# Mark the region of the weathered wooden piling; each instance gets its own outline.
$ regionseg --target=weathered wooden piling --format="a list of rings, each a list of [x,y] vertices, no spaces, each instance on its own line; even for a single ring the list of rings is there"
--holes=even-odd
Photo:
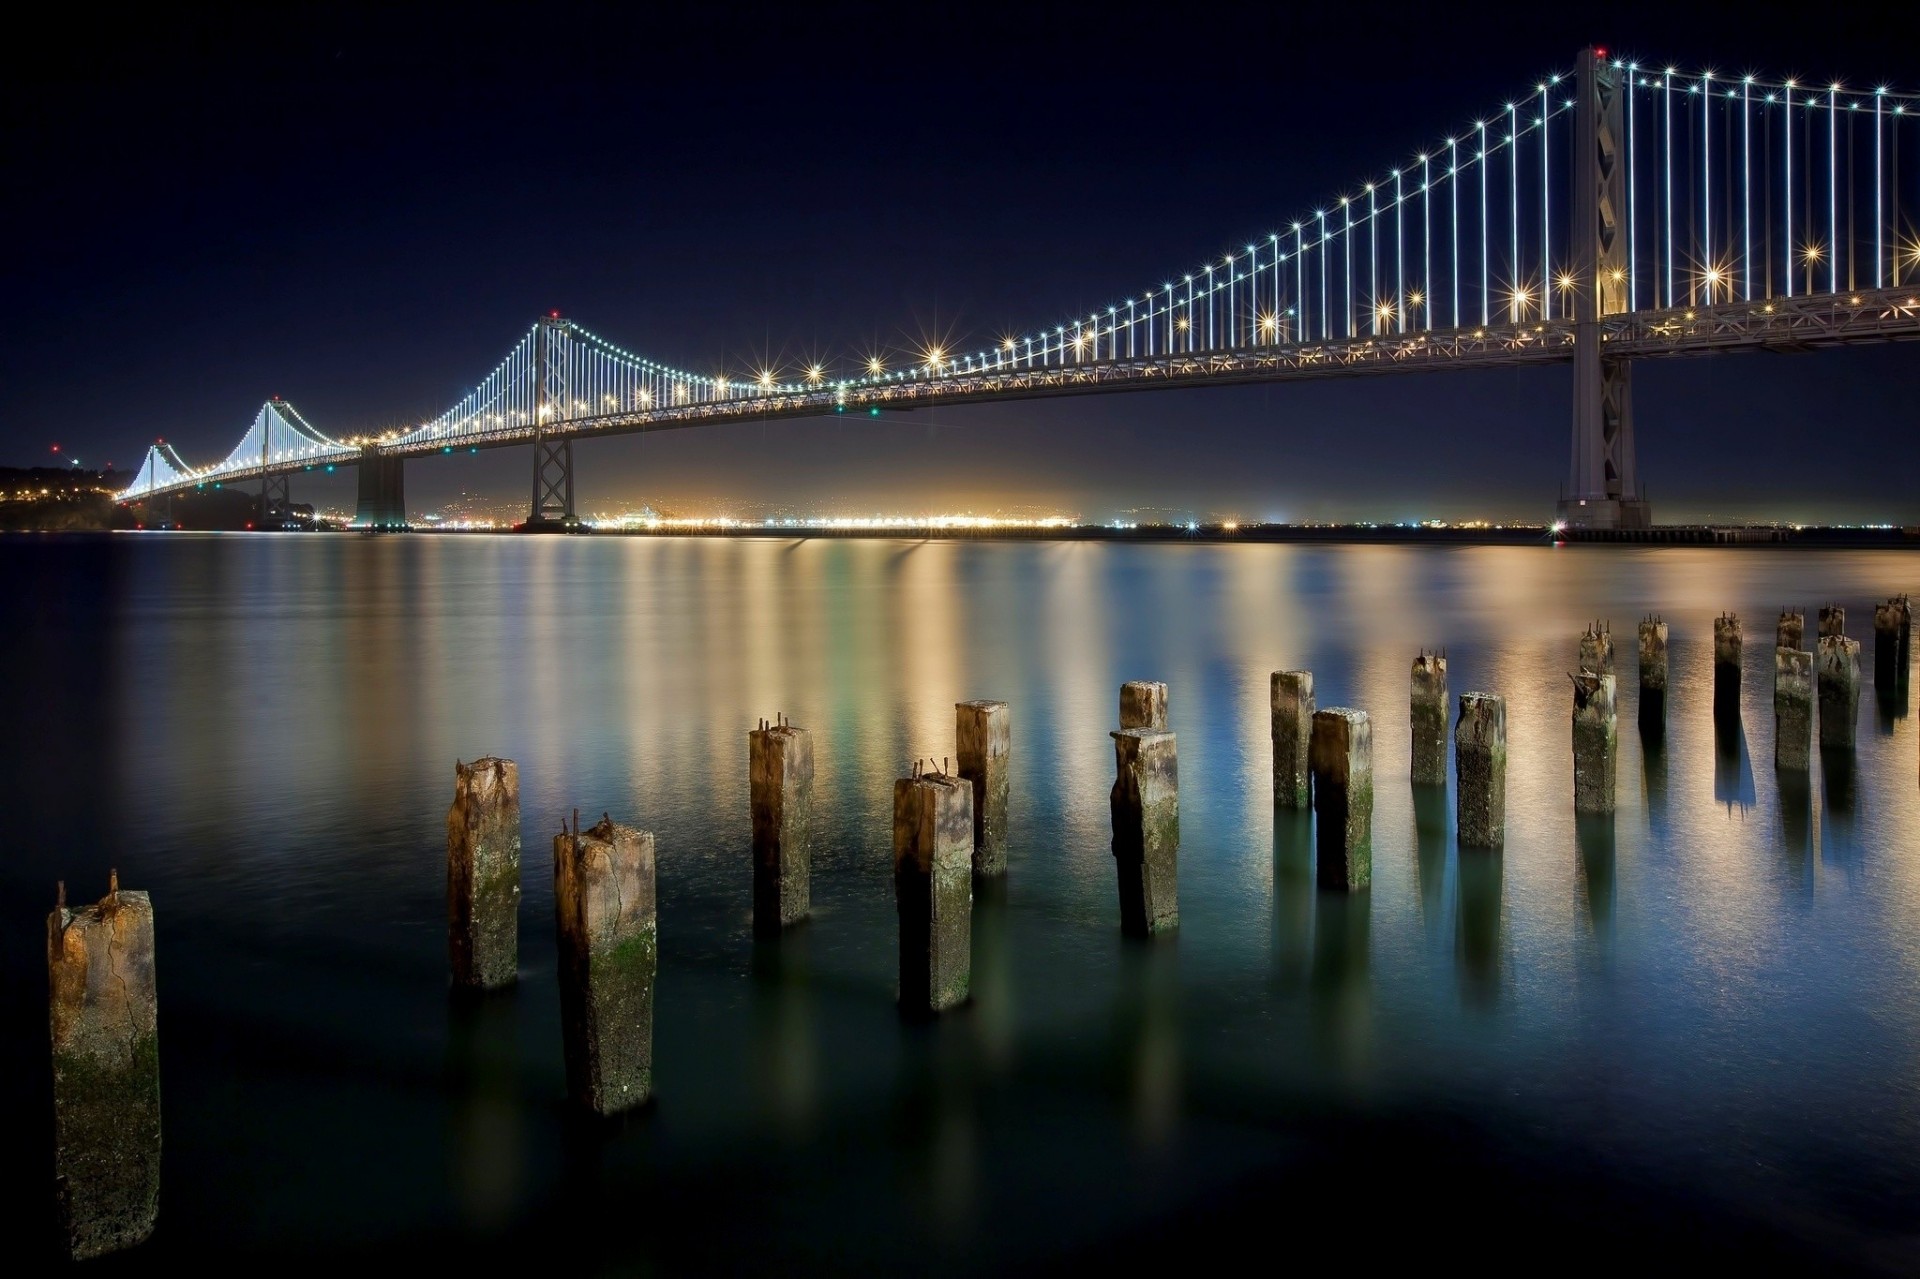
[[[1317,879],[1321,886],[1352,891],[1369,887],[1371,878],[1371,823],[1373,800],[1370,718],[1364,710],[1338,707],[1315,711],[1311,747],[1315,814]]]
[[[1809,768],[1814,718],[1814,691],[1813,654],[1794,648],[1780,646],[1775,648],[1774,705],[1776,724],[1776,769],[1802,772]]]
[[[1507,754],[1504,698],[1490,693],[1471,692],[1460,695],[1454,742],[1458,797],[1458,841],[1464,848],[1497,849],[1504,845],[1505,782]]]
[[[1664,726],[1666,717],[1666,701],[1669,667],[1668,661],[1669,627],[1658,615],[1650,615],[1638,625],[1639,671],[1640,693],[1637,717],[1642,728],[1657,729]]]
[[[1776,647],[1800,650],[1804,647],[1805,611],[1784,607],[1777,622],[1776,635]]]
[[[753,913],[755,934],[771,936],[809,916],[814,759],[810,731],[789,724],[779,713],[772,723],[762,719],[749,733],[751,844],[753,868]]]
[[[1278,807],[1305,810],[1310,804],[1310,745],[1315,704],[1313,677],[1310,671],[1274,671],[1271,676],[1270,702],[1273,757],[1273,797]]]
[[[1179,823],[1177,745],[1175,734],[1160,729],[1131,727],[1112,732],[1116,754],[1116,780],[1109,795],[1113,833],[1112,850],[1116,862],[1123,934],[1142,938],[1177,928]]]
[[[68,910],[63,883],[47,923],[51,1049],[54,1089],[56,1190],[69,1253],[76,1261],[132,1247],[149,1237],[157,1216],[161,1137],[153,910],[147,892],[121,891],[114,871],[107,895],[93,905]]]
[[[972,865],[974,874],[991,877],[1004,874],[1007,868],[1007,817],[1010,783],[1010,717],[1008,703],[989,699],[956,703],[957,773],[973,785],[973,840]]]
[[[1896,693],[1907,680],[1911,623],[1911,605],[1907,596],[1901,594],[1875,607],[1875,686],[1884,695]]]
[[[1784,648],[1793,651],[1801,650],[1804,643],[1805,619],[1804,611],[1790,607],[1783,607],[1776,626],[1776,649]],[[1783,669],[1776,657],[1774,673],[1777,680]]]
[[[1445,785],[1447,778],[1447,737],[1449,709],[1446,655],[1430,654],[1423,650],[1413,662],[1410,681],[1411,755],[1411,779],[1415,785]]]
[[[1588,625],[1581,638],[1579,649],[1579,664],[1581,668],[1599,673],[1610,674],[1614,672],[1614,645],[1609,622],[1597,620]]]
[[[1741,670],[1743,646],[1742,625],[1737,615],[1728,612],[1715,619],[1714,626],[1714,713],[1717,718],[1738,717],[1741,682]]]
[[[1861,679],[1858,642],[1841,635],[1821,637],[1817,652],[1817,691],[1819,707],[1819,743],[1824,748],[1853,749]]]
[[[1818,638],[1822,639],[1845,636],[1845,608],[1838,604],[1830,604],[1818,608]]]
[[[650,1098],[654,991],[658,963],[654,834],[613,823],[608,816],[584,832],[575,813],[572,827],[554,838],[555,888],[564,1051],[569,1093],[575,1103],[603,1116],[641,1106]]]
[[[973,835],[973,784],[955,775],[923,768],[917,760],[910,775],[896,780],[893,795],[893,844],[894,878],[899,927],[900,1007],[908,1015],[929,1015],[964,1003],[970,997]]]
[[[508,759],[485,757],[468,764],[456,761],[456,792],[447,816],[447,890],[451,976],[455,990],[487,990],[511,985],[516,979],[521,837],[517,763]]]
[[[1140,728],[1163,730],[1167,728],[1168,689],[1166,683],[1150,681],[1130,681],[1123,684],[1120,693],[1119,722],[1121,729]]]
[[[1574,690],[1574,706],[1572,718],[1575,812],[1584,815],[1602,815],[1614,813],[1618,746],[1614,676],[1585,670],[1572,677]]]

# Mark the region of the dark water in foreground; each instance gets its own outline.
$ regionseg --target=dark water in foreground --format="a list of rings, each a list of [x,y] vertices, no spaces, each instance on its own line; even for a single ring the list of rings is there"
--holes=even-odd
[[[1902,553],[579,539],[129,536],[0,542],[13,730],[0,745],[1,814],[8,1211],[35,1258],[50,1227],[43,923],[57,877],[96,897],[111,865],[156,902],[166,1137],[161,1229],[132,1264],[217,1256],[269,1263],[547,1255],[598,1269],[906,1266],[1015,1267],[1181,1257],[1226,1240],[1297,1262],[1335,1241],[1356,1260],[1522,1260],[1555,1268],[1692,1253],[1909,1271],[1920,1254],[1920,809],[1915,718],[1863,692],[1856,763],[1784,788],[1772,769],[1771,629],[1780,604],[1846,603],[1871,681],[1871,602],[1920,585],[1920,557]],[[657,832],[661,914],[654,1109],[607,1131],[571,1122],[563,1103],[548,838],[573,806]],[[929,1028],[895,1015],[889,785],[914,756],[952,753],[953,701],[991,695],[1013,703],[1012,874],[976,904],[974,1004]],[[525,826],[521,985],[475,1012],[449,1006],[445,982],[443,825],[455,761],[494,751],[521,761]],[[1281,665],[1314,669],[1321,701],[1373,711],[1377,789],[1373,889],[1350,899],[1313,888],[1310,826],[1270,807],[1266,676]],[[1120,939],[1107,810],[1118,683],[1166,679],[1182,761],[1179,936],[1147,947]],[[1452,689],[1506,694],[1511,748],[1508,847],[1498,857],[1455,850],[1450,805],[1408,786],[1407,665],[1420,645],[1449,649]],[[745,732],[779,710],[816,735],[818,815],[812,924],[772,946],[751,938]],[[1621,649],[1620,812],[1610,827],[1573,821],[1568,678],[1583,620],[1611,617]],[[1638,738],[1633,623],[1653,609],[1673,623],[1671,721],[1664,754]],[[1748,620],[1743,732],[1717,734],[1711,716],[1711,617],[1731,607]]]

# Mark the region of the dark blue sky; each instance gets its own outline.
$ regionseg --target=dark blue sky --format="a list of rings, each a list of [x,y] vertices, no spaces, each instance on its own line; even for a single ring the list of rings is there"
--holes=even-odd
[[[157,435],[197,462],[224,455],[266,395],[280,394],[338,434],[421,420],[457,398],[543,310],[558,309],[628,347],[683,366],[744,368],[1055,322],[1152,283],[1264,231],[1520,90],[1594,41],[1656,60],[1920,87],[1920,19],[1832,7],[1787,25],[1727,9],[1541,7],[1536,17],[1435,9],[1072,5],[1060,11],[875,7],[837,9],[478,7],[381,15],[339,7],[244,9],[124,24],[78,8],[10,56],[4,82],[5,335],[0,344],[0,457],[35,462],[55,439],[87,461],[130,465]],[[917,510],[1020,503],[1058,505],[1099,517],[1142,504],[1258,518],[1547,515],[1564,469],[1571,373],[1557,369],[1143,395],[947,410],[894,422],[826,422],[728,428],[580,446],[582,505],[788,503],[805,508]],[[1635,382],[1641,470],[1661,519],[1768,514],[1919,522],[1920,344],[1800,357],[1703,360],[1640,366]],[[518,493],[527,485],[524,449],[408,467],[414,506],[467,487]]]

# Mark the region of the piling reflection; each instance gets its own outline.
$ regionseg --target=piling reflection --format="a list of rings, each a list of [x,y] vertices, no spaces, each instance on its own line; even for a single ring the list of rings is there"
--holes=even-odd
[[[1148,1148],[1162,1146],[1175,1135],[1179,1122],[1183,1094],[1177,934],[1122,945],[1118,951],[1119,979],[1114,1024],[1130,1129],[1136,1142]]]
[[[951,1019],[913,1024],[906,1042],[894,1094],[892,1135],[908,1174],[908,1189],[923,1218],[936,1236],[946,1241],[964,1238],[973,1228],[978,1208],[979,1154],[975,1097],[963,1054],[949,1050],[963,1037]]]
[[[1836,849],[1851,848],[1853,840],[1857,779],[1857,763],[1853,748],[1823,746],[1819,750],[1827,844]]]
[[[1495,1004],[1500,991],[1503,893],[1503,855],[1500,850],[1462,849],[1459,856],[1456,937],[1456,949],[1463,1000],[1470,1005],[1485,1007]]]
[[[1415,822],[1415,868],[1424,924],[1430,937],[1441,937],[1446,924],[1444,904],[1449,851],[1453,843],[1450,831],[1448,795],[1445,785],[1416,785],[1412,787]]]
[[[463,1220],[471,1226],[484,1228],[505,1218],[515,1208],[520,1197],[527,1152],[517,1066],[518,1004],[509,991],[483,995],[458,991],[450,1000],[445,1065],[445,1088],[449,1100],[450,1132],[447,1147],[453,1200]]]
[[[1897,722],[1907,716],[1910,703],[1909,684],[1905,678],[1897,677],[1882,680],[1876,675],[1875,683],[1876,726],[1883,735],[1891,735],[1897,727]]]
[[[1775,772],[1782,831],[1782,852],[1789,866],[1798,868],[1805,865],[1812,850],[1812,787],[1809,773],[1800,769],[1783,769]]]
[[[1298,993],[1306,989],[1313,969],[1313,930],[1317,889],[1314,880],[1313,845],[1313,818],[1310,810],[1273,805],[1273,864],[1272,869],[1274,932],[1273,961],[1273,985],[1277,993]]]
[[[1011,948],[1013,929],[1008,897],[1009,885],[1006,876],[975,878],[972,919],[972,996],[967,1023],[973,1031],[983,1066],[1001,1073],[1013,1063],[1016,1032],[1015,960]]]
[[[1575,818],[1576,852],[1580,870],[1578,880],[1579,894],[1595,938],[1605,943],[1612,938],[1616,885],[1615,855],[1616,851],[1615,821],[1612,815],[1580,815]]]
[[[752,945],[750,1006],[752,1051],[755,1091],[774,1130],[791,1140],[806,1137],[817,1123],[820,1100],[820,1067],[814,996],[816,977],[810,955],[812,925],[802,924],[775,936],[756,938]]]
[[[1643,790],[1649,826],[1656,835],[1664,835],[1668,829],[1669,769],[1668,749],[1664,725],[1651,732],[1643,721],[1641,728]]]
[[[1317,1049],[1341,1071],[1356,1071],[1364,1067],[1370,1048],[1371,1016],[1370,937],[1372,903],[1370,890],[1349,891],[1318,889],[1314,901],[1313,987],[1313,1023]]]
[[[1744,812],[1752,807],[1755,801],[1754,781],[1742,722],[1738,714],[1715,717],[1715,769],[1714,792],[1716,801],[1731,811],[1736,808]]]

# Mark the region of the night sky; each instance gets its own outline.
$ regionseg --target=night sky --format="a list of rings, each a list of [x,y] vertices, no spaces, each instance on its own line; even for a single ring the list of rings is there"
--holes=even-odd
[[[3,74],[5,340],[0,342],[0,463],[41,462],[54,441],[89,464],[133,465],[156,436],[198,464],[224,456],[266,396],[280,394],[336,436],[417,422],[445,408],[492,366],[538,314],[555,308],[630,349],[696,370],[843,361],[940,337],[974,346],[1106,305],[1277,227],[1570,63],[1589,41],[1654,61],[1920,88],[1920,19],[1914,6],[1815,6],[1788,24],[1718,5],[1710,18],[1619,5],[1538,7],[1529,19],[1493,7],[1263,6],[1256,10],[1074,5],[1051,17],[1007,6],[748,9],[545,6],[380,14],[278,6],[128,19],[76,5],[9,50]],[[841,419],[706,429],[578,446],[583,511],[645,500],[685,510],[943,511],[1043,506],[1103,519],[1135,506],[1244,518],[1549,517],[1566,462],[1571,370],[1556,368],[1115,396],[938,410],[875,423]],[[1640,469],[1659,520],[1750,517],[1920,522],[1920,343],[1813,355],[1662,362],[1635,370]],[[529,449],[410,464],[408,494],[416,510],[465,490],[524,493]],[[296,500],[350,501],[351,482],[295,482]]]

